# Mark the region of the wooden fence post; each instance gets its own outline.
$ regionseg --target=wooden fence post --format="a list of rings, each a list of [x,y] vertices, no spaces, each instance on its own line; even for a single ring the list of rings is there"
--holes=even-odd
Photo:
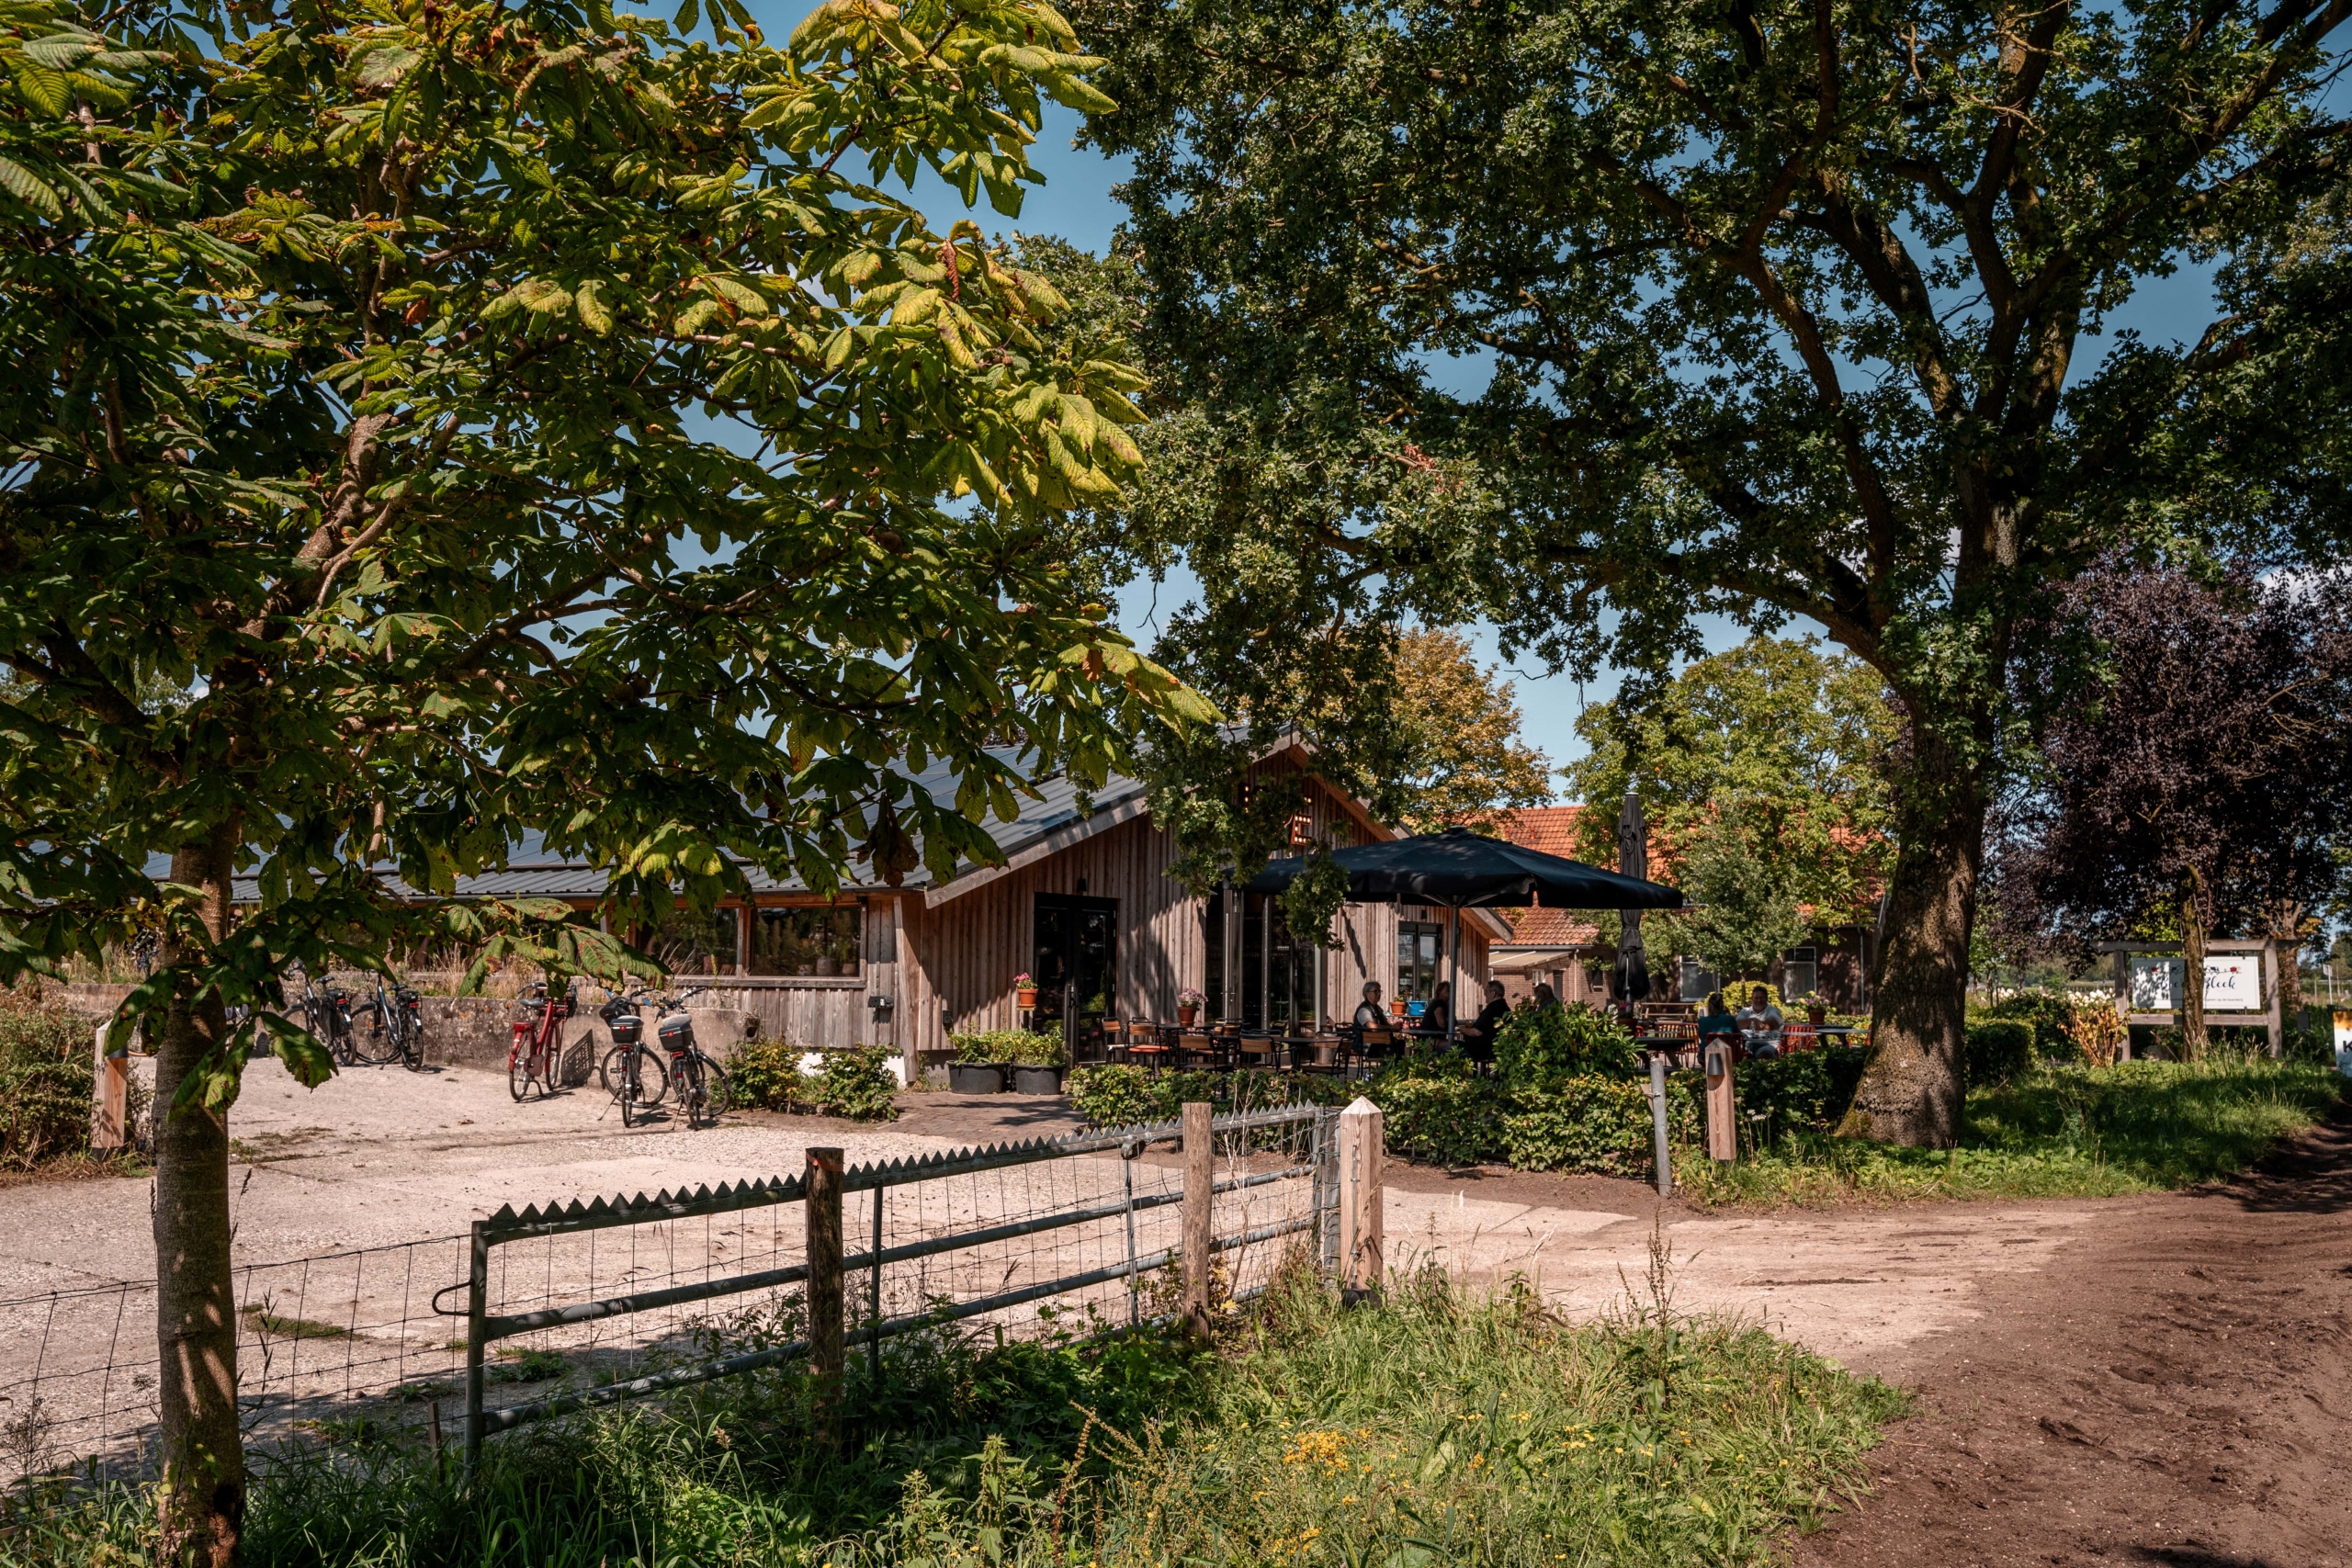
[[[1183,1179],[1182,1260],[1182,1314],[1188,1332],[1205,1338],[1210,1331],[1210,1289],[1213,1262],[1214,1221],[1213,1216],[1214,1156],[1211,1104],[1188,1101],[1182,1106]]]
[[[1704,1053],[1708,1152],[1711,1158],[1726,1163],[1736,1159],[1737,1142],[1731,1047],[1726,1043],[1708,1044]]]
[[[1672,1180],[1666,1052],[1655,1050],[1646,1053],[1653,1122],[1655,1177],[1657,1190],[1661,1199],[1672,1196]]]
[[[808,1363],[815,1381],[819,1431],[829,1445],[837,1439],[836,1422],[844,1369],[842,1173],[844,1157],[840,1148],[811,1148],[806,1151],[803,1186],[806,1237]]]
[[[1367,1099],[1359,1096],[1340,1115],[1340,1221],[1344,1296],[1359,1296],[1378,1291],[1384,1280],[1384,1119],[1381,1110]]]
[[[109,1025],[102,1023],[96,1030],[94,1051],[94,1090],[90,1140],[93,1152],[106,1153],[121,1148],[131,1140],[128,1122],[128,1087],[130,1067],[126,1053],[108,1052],[107,1042]]]

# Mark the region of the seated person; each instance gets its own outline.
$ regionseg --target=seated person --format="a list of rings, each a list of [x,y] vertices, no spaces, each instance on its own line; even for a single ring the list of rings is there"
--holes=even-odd
[[[1738,1015],[1737,1023],[1744,1039],[1746,1054],[1752,1056],[1766,1057],[1779,1055],[1784,1022],[1781,1010],[1770,1004],[1769,992],[1764,986],[1753,987],[1748,1007]]]
[[[1486,987],[1487,1002],[1477,1017],[1457,1032],[1457,1042],[1470,1058],[1483,1066],[1492,1064],[1497,1032],[1511,1012],[1502,983],[1490,980]]]
[[[1441,982],[1433,987],[1424,1010],[1419,1016],[1419,1026],[1422,1031],[1443,1034],[1452,1011],[1450,983]]]
[[[1551,984],[1540,982],[1534,988],[1532,998],[1534,1006],[1540,1010],[1562,1010],[1562,1005]]]
[[[1706,1000],[1705,1010],[1700,1014],[1696,1021],[1696,1036],[1702,1041],[1714,1037],[1736,1037],[1740,1032],[1740,1024],[1729,1010],[1720,989],[1710,993]]]
[[[1370,981],[1363,986],[1360,1003],[1354,1013],[1352,1021],[1354,1027],[1360,1031],[1385,1032],[1391,1028],[1390,1017],[1383,1003],[1383,987],[1378,981]]]

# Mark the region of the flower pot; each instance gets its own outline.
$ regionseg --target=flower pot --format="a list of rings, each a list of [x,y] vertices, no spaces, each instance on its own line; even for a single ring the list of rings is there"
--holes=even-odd
[[[1016,1007],[1023,1010],[1034,1010],[1037,1005],[1038,991],[1033,987],[1016,989]]]
[[[1180,1005],[1178,1011],[1180,1026],[1188,1029],[1193,1027],[1199,1011],[1197,1005]]]
[[[1012,1068],[1013,1092],[1040,1095],[1059,1095],[1062,1091],[1064,1071],[1063,1067],[1029,1065],[1017,1065]]]
[[[1826,1007],[1808,1007],[1806,1010],[1809,1021],[1817,1026],[1826,1024],[1827,1012]]]
[[[959,1093],[1000,1093],[1004,1091],[1004,1068],[997,1064],[951,1063],[948,1066],[949,1086],[952,1091]]]

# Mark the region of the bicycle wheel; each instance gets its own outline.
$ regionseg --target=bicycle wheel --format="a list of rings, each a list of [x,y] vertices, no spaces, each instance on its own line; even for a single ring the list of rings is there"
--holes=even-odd
[[[657,1055],[639,1045],[616,1045],[606,1055],[605,1066],[616,1100],[620,1102],[625,1126],[636,1125],[664,1098],[668,1085],[667,1073]]]
[[[726,1070],[713,1059],[697,1052],[705,1089],[705,1111],[707,1122],[714,1123],[731,1108],[731,1081]]]
[[[356,1027],[352,1031],[353,1055],[357,1064],[373,1066],[389,1064],[399,1057],[401,1051],[398,1023],[387,1020],[386,1011],[380,1005],[370,1003],[366,1012],[367,1029],[363,1031]]]
[[[531,1043],[518,1039],[510,1044],[509,1083],[511,1098],[518,1102],[524,1100],[531,1085],[531,1072],[536,1052]]]
[[[424,1063],[422,1022],[402,1014],[400,1033],[400,1050],[404,1067],[412,1072],[424,1070]]]

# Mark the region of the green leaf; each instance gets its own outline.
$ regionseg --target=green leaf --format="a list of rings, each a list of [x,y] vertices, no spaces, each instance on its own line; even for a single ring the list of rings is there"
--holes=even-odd
[[[0,156],[0,186],[45,218],[55,220],[62,216],[62,205],[55,191],[19,164],[5,156]]]
[[[700,20],[700,10],[699,0],[684,0],[675,16],[673,25],[681,35],[689,34],[695,30]]]
[[[574,299],[577,311],[582,324],[599,336],[609,336],[614,325],[613,316],[602,299],[603,281],[592,278],[582,282],[575,291]]]
[[[56,117],[62,118],[71,113],[72,104],[68,82],[64,72],[46,67],[20,56],[12,62],[14,74],[20,89],[37,107]]]

